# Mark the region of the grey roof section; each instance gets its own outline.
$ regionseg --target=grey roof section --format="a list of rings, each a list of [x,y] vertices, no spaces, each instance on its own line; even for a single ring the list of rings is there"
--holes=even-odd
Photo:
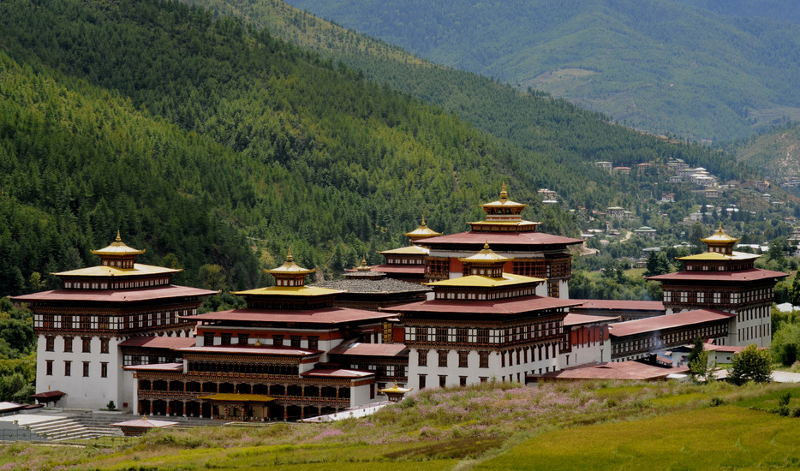
[[[421,292],[423,293],[433,291],[430,287],[415,283],[407,282],[389,278],[375,280],[373,279],[347,279],[321,282],[314,285],[316,287],[320,287],[341,290],[346,290],[350,293],[361,294],[380,294]]]

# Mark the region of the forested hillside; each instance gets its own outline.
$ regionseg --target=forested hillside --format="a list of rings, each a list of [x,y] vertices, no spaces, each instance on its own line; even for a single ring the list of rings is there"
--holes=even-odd
[[[709,10],[721,14],[729,16],[770,18],[770,19],[782,21],[789,21],[795,23],[800,23],[800,8],[795,0],[760,0],[756,1],[750,0],[672,0],[678,2]]]
[[[797,189],[797,181],[800,181],[800,124],[794,123],[776,129],[768,133],[737,142],[729,146],[728,150],[740,161],[755,168],[762,168],[765,175],[772,181],[785,184],[795,182],[790,188]]]
[[[292,245],[299,262],[307,266],[338,267],[363,255],[376,259],[375,249],[402,243],[402,232],[415,227],[423,213],[437,230],[456,231],[478,215],[475,203],[496,196],[501,182],[508,181],[515,198],[533,200],[530,186],[519,181],[511,153],[446,113],[360,79],[357,74],[260,32],[245,29],[234,19],[214,20],[209,12],[175,3],[154,1],[113,4],[73,1],[32,3],[21,1],[0,3],[0,45],[4,50],[0,83],[0,147],[2,178],[2,294],[23,292],[33,271],[47,273],[94,262],[88,250],[110,243],[118,227],[129,245],[149,249],[143,261],[183,266],[188,283],[199,283],[198,266],[211,263],[223,266],[232,287],[254,286],[259,279],[258,260],[269,266]]]
[[[540,94],[522,94],[482,78],[411,59],[400,50],[362,38],[354,40],[351,53],[337,56],[366,66],[357,70],[277,38],[264,28],[262,9],[251,10],[250,22],[174,2],[147,0],[136,4],[48,0],[34,4],[19,0],[0,3],[0,165],[2,169],[0,290],[6,295],[55,285],[50,273],[97,262],[88,250],[107,245],[119,229],[130,246],[148,249],[141,261],[185,268],[179,282],[240,289],[268,282],[258,268],[275,266],[291,246],[299,262],[328,274],[352,265],[365,254],[371,263],[381,260],[375,251],[406,243],[401,233],[415,228],[423,214],[434,229],[454,233],[482,215],[478,204],[496,197],[501,182],[508,182],[512,198],[532,204],[525,218],[542,221],[547,232],[578,236],[579,220],[567,210],[581,206],[585,214],[615,204],[638,208],[669,190],[653,175],[646,178],[617,178],[593,166],[595,160],[609,160],[619,164],[664,163],[671,156],[707,168],[724,179],[749,175],[725,156],[696,146],[668,142],[606,122],[601,116]],[[285,32],[303,32],[309,42],[321,41],[313,26],[326,24],[286,6]],[[536,192],[542,186],[556,189],[564,204],[545,208]],[[335,37],[350,41],[355,35],[329,25],[329,51],[336,49]],[[219,266],[224,279],[209,280],[210,267]],[[445,107],[426,105],[411,96],[411,91]],[[455,115],[459,113],[495,136],[479,131]],[[679,220],[691,207],[688,201],[673,216]],[[404,82],[406,95],[391,89]]]
[[[491,76],[525,89],[530,87],[564,97],[586,108],[597,110],[629,125],[656,133],[667,133],[695,140],[727,140],[753,135],[756,130],[800,116],[800,77],[792,72],[800,67],[800,32],[793,23],[761,18],[734,18],[671,1],[598,0],[567,3],[555,0],[515,1],[489,3],[470,0],[448,3],[413,0],[364,1],[337,0],[289,0],[291,4],[354,29],[399,45],[436,62]]]
[[[604,187],[612,182],[607,172],[599,171],[591,164],[598,160],[606,160],[628,165],[662,159],[667,156],[684,159],[689,164],[704,167],[726,179],[747,179],[754,175],[753,171],[738,165],[730,158],[697,146],[685,146],[610,124],[604,115],[587,111],[539,92],[522,93],[482,76],[436,65],[419,59],[396,47],[367,36],[358,34],[295,9],[280,0],[263,0],[255,3],[245,0],[184,0],[190,3],[206,7],[220,15],[240,17],[256,27],[266,28],[275,35],[309,48],[358,70],[364,77],[440,106],[495,136],[500,137],[534,153],[521,154],[522,170],[529,170],[530,163],[543,157],[567,168],[557,172],[543,170],[534,166],[527,175],[536,185],[549,187],[559,192],[570,206],[584,205],[595,206],[618,201],[621,192],[635,196],[629,202],[643,199],[640,188],[627,187],[620,192],[612,188],[600,195],[585,192],[586,179]]]

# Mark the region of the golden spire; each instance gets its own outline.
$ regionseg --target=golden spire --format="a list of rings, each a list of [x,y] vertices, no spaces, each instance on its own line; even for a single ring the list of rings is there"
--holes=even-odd
[[[371,269],[367,264],[366,258],[365,254],[362,258],[361,264],[357,268],[358,271],[370,271]]]
[[[287,252],[287,256],[286,260],[287,262],[291,262],[293,261],[293,257],[291,252],[291,248],[289,247]]]
[[[118,232],[115,240],[118,242],[121,242],[121,236],[120,231],[118,228]]]
[[[503,200],[507,200],[508,198],[508,196],[505,182],[503,182],[502,185],[502,187],[500,195],[500,199]]]

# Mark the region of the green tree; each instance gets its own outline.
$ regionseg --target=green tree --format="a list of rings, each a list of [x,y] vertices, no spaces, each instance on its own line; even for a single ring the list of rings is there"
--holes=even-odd
[[[704,351],[704,347],[702,338],[698,337],[695,340],[691,351],[687,358],[687,363],[690,364]]]
[[[743,350],[734,356],[732,366],[729,372],[729,380],[735,384],[740,385],[750,381],[758,383],[770,382],[771,366],[771,356],[768,350],[758,348],[755,344],[750,344]]]
[[[206,264],[200,267],[200,275],[199,273],[202,288],[212,290],[225,291],[227,288],[226,275],[223,268],[221,266],[214,264]]]
[[[798,273],[795,273],[795,277],[792,283],[791,287],[789,291],[789,302],[794,306],[800,306],[800,276],[798,276]]]
[[[647,260],[646,266],[647,270],[645,276],[654,276],[669,273],[671,269],[669,261],[665,252],[663,250],[658,252],[651,252]]]
[[[716,361],[710,358],[710,352],[703,350],[693,360],[689,362],[690,375],[695,383],[706,382],[714,381],[714,372],[716,369]]]
[[[795,324],[786,322],[782,322],[774,333],[771,348],[772,355],[774,360],[786,366],[790,366],[798,360],[798,352],[800,352],[800,324]]]

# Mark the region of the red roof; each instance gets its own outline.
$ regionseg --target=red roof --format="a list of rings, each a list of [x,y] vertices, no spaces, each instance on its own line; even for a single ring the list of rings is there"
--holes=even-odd
[[[574,310],[592,309],[597,310],[611,310],[616,311],[620,310],[635,311],[657,311],[666,312],[662,301],[640,301],[618,300],[581,300],[575,299],[576,302],[582,302],[583,304],[574,308]]]
[[[329,354],[335,354],[384,357],[393,357],[400,356],[405,351],[407,355],[407,349],[405,345],[401,343],[383,344],[361,343],[355,343],[353,344],[341,344],[330,351]]]
[[[206,353],[226,353],[258,355],[298,356],[311,356],[319,354],[323,352],[319,350],[313,350],[284,346],[264,346],[258,347],[250,345],[227,345],[225,346],[196,346],[180,349],[180,351],[191,353],[197,352]]]
[[[647,277],[648,280],[663,281],[680,281],[725,282],[733,282],[754,281],[787,277],[790,276],[786,273],[776,271],[752,268],[747,270],[729,271],[683,271],[649,277]]]
[[[422,312],[455,313],[498,314],[513,314],[576,306],[579,302],[556,298],[536,296],[536,295],[506,299],[481,301],[471,300],[436,300],[424,301],[402,305],[382,308],[384,311],[401,312]]]
[[[36,399],[41,399],[55,397],[61,397],[66,395],[66,393],[58,390],[51,390],[53,391],[49,391],[33,394],[28,397],[30,397]]]
[[[564,319],[563,324],[565,327],[572,326],[595,323],[611,323],[617,321],[618,317],[598,316],[577,314],[573,313],[568,313]]]
[[[688,367],[666,368],[648,365],[633,361],[623,361],[589,365],[583,365],[544,374],[542,378],[549,379],[589,380],[596,379],[639,380],[651,380],[660,379],[672,374],[682,374],[688,372]]]
[[[319,369],[314,369],[300,374],[301,377],[321,377],[344,378],[362,378],[374,375],[374,372],[348,369],[335,369],[329,368],[325,369],[321,368]]]
[[[727,312],[707,309],[709,310],[699,310],[687,311],[675,314],[659,316],[612,324],[609,330],[610,336],[620,337],[644,333],[685,326],[689,326],[709,322],[725,320],[736,316]]]
[[[191,296],[208,296],[217,294],[217,291],[208,290],[176,285],[169,285],[156,287],[112,290],[99,290],[65,289],[52,290],[12,297],[14,301],[26,302],[47,301],[73,301],[84,302],[88,301],[101,302],[132,302]]]
[[[195,338],[187,337],[149,336],[136,336],[138,337],[133,337],[119,344],[122,347],[133,347],[178,349],[193,346],[196,344]]]
[[[391,314],[351,308],[341,308],[333,307],[314,310],[264,309],[240,309],[215,312],[191,316],[191,320],[206,321],[230,321],[253,322],[293,322],[331,325],[341,323],[360,321],[376,321],[388,318]]]
[[[582,239],[576,239],[544,233],[536,232],[490,232],[468,231],[466,232],[429,238],[417,241],[417,245],[429,247],[430,246],[444,244],[480,244],[481,246],[487,243],[495,250],[497,246],[508,245],[569,245],[580,244],[584,242]]]

